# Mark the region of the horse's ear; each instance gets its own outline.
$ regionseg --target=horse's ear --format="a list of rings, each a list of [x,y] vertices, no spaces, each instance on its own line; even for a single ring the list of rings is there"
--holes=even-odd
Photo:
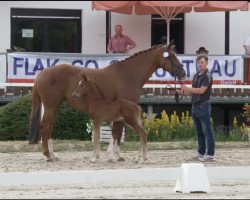
[[[175,41],[173,38],[169,44],[169,46],[173,46]]]
[[[83,72],[79,74],[81,75],[80,76],[82,80],[87,81],[87,78],[84,72]]]
[[[167,46],[167,52],[172,52],[175,46],[174,43],[174,39],[172,40],[171,41]]]

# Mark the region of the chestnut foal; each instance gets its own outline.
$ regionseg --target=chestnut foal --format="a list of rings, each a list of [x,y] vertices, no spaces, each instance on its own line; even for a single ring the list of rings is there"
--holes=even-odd
[[[144,128],[143,119],[143,112],[140,106],[133,102],[126,99],[115,100],[113,101],[105,99],[105,98],[102,92],[95,81],[88,78],[84,73],[83,70],[80,74],[81,79],[77,87],[72,95],[75,99],[79,99],[82,94],[86,96],[88,107],[88,112],[90,116],[93,120],[94,140],[94,155],[91,161],[96,162],[100,155],[100,148],[99,144],[100,136],[100,125],[101,121],[115,122],[120,121],[124,121],[136,131],[140,136],[140,147],[138,159],[137,158],[136,162],[140,162],[142,157],[143,163],[147,158],[147,135]],[[114,163],[115,159],[115,155],[118,159],[123,159],[120,155],[119,148],[116,140],[115,143],[111,148],[109,152],[109,161]]]

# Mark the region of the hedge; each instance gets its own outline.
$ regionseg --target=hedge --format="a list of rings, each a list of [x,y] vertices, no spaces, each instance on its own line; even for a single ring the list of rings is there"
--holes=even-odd
[[[161,114],[160,118],[156,118],[152,115],[147,117],[144,113],[144,118],[145,128],[148,134],[148,141],[157,142],[188,140],[196,140],[196,135],[192,119],[188,112],[183,112],[181,116],[177,116],[176,112],[170,115],[168,115],[164,110]],[[4,106],[0,107],[0,140],[27,140],[28,132],[28,125],[31,106],[31,95],[30,94],[21,97],[14,101]],[[91,140],[91,133],[86,129],[90,129],[86,126],[90,124],[89,116],[76,110],[64,103],[63,103],[60,108],[55,121],[52,137],[55,139],[68,139],[87,140]],[[239,125],[236,118],[235,118],[229,133],[229,135],[225,135],[224,132],[217,128],[213,127],[216,140],[221,141],[236,141],[247,140],[246,136],[247,132],[245,125]],[[127,127],[126,130],[126,141],[139,141],[139,135]]]
[[[1,107],[0,108],[0,140],[27,140],[28,135],[28,131],[29,117],[31,109],[31,94],[30,94],[20,97],[16,100]],[[69,106],[64,102],[59,109],[55,122],[52,135],[53,139],[68,139],[87,140],[91,140],[91,134],[87,132],[87,125],[85,124],[89,122],[89,117],[85,114],[78,111]]]

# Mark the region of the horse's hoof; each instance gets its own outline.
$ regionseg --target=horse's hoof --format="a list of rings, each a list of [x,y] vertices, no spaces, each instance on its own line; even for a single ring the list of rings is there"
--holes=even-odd
[[[135,164],[144,164],[146,160],[147,159],[143,159],[140,157],[141,158],[134,159],[133,162]]]
[[[53,162],[55,160],[52,158],[47,158],[47,160],[45,161],[49,162]]]
[[[120,159],[119,157],[117,161],[120,162],[124,162],[126,160],[122,157],[120,157]]]
[[[59,161],[60,159],[58,157],[54,157],[53,160],[54,161]]]
[[[144,164],[146,162],[144,161],[140,159],[141,160],[137,160],[133,163],[138,164]]]
[[[89,161],[92,163],[96,163],[97,161],[97,159],[95,158],[91,158]]]
[[[108,163],[115,163],[115,160],[113,159],[108,159]]]
[[[138,162],[140,163],[138,164],[145,164],[146,160],[142,160]]]
[[[139,161],[138,160],[134,160],[133,163],[135,164],[139,164]]]
[[[133,158],[132,163],[137,164],[139,163],[139,159],[134,159]]]

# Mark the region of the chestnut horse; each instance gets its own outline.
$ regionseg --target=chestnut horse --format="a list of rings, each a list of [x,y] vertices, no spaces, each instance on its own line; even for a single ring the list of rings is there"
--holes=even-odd
[[[146,132],[144,128],[143,117],[143,111],[141,107],[135,103],[131,101],[125,99],[113,100],[115,101],[106,100],[102,92],[97,85],[94,80],[87,78],[83,71],[80,75],[81,79],[78,85],[73,94],[74,99],[79,99],[80,96],[85,95],[87,99],[88,105],[88,112],[90,116],[93,120],[94,134],[94,157],[89,161],[96,162],[100,155],[99,137],[100,139],[100,123],[103,121],[114,122],[123,120],[130,126],[139,134],[140,138],[140,149],[138,158],[135,162],[140,162],[141,157],[143,162],[146,160],[146,156],[147,136]],[[119,157],[119,149],[116,140],[113,152],[118,154]],[[115,161],[115,155],[109,154],[113,157],[108,158],[111,163]],[[118,158],[118,160],[122,158]]]
[[[162,45],[153,47],[149,49],[137,53],[119,62],[110,65],[102,69],[85,69],[71,65],[63,64],[44,69],[41,73],[39,73],[35,81],[32,93],[32,107],[30,116],[29,139],[29,144],[37,144],[39,139],[42,138],[42,150],[48,161],[55,159],[52,146],[52,132],[55,116],[62,102],[65,101],[73,107],[83,112],[88,112],[88,106],[86,97],[82,96],[77,102],[72,95],[80,80],[80,76],[79,75],[83,70],[86,75],[98,84],[106,99],[112,101],[122,99],[126,99],[138,104],[140,96],[141,89],[151,76],[158,68],[162,68],[170,73],[175,73],[179,79],[184,79],[186,75],[182,65],[173,52],[173,41],[171,41],[169,45]],[[113,144],[114,145],[116,141],[119,146],[120,144],[124,122],[122,121],[113,122],[112,132]],[[41,103],[44,107],[44,114],[41,121]],[[169,55],[166,57],[163,56],[164,53]]]

